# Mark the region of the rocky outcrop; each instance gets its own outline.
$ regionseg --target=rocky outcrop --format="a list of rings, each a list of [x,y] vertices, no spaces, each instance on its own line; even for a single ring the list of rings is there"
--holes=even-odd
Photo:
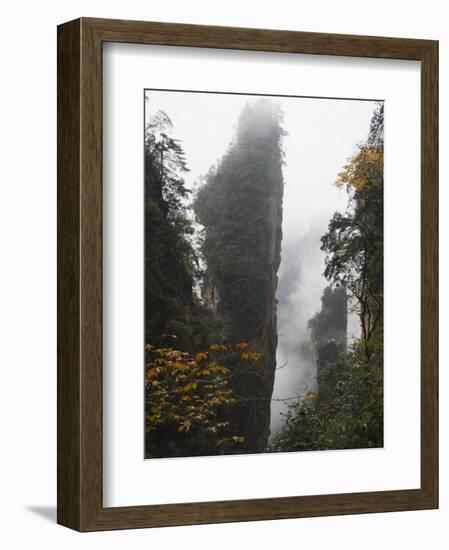
[[[347,346],[348,302],[346,289],[342,287],[332,288],[326,287],[322,296],[322,309],[308,322],[311,329],[311,335],[315,353],[315,359],[317,371],[318,389],[320,398],[327,399],[332,397],[334,390],[331,373],[326,373],[326,376],[322,376],[324,370],[337,360],[339,354],[346,351]]]
[[[250,348],[262,354],[257,367],[231,378],[230,382],[240,401],[231,414],[234,431],[245,438],[240,452],[260,452],[265,449],[269,433],[271,400],[276,364],[277,331],[276,310],[276,295],[282,236],[282,209],[283,189],[281,141],[283,133],[280,125],[281,114],[275,104],[263,99],[246,106],[240,117],[235,141],[216,169],[208,175],[207,182],[198,195],[196,203],[196,211],[199,221],[206,229],[203,250],[207,266],[208,301],[214,305],[222,326],[222,340],[226,343],[246,343]],[[218,303],[210,301],[210,296],[218,297]]]

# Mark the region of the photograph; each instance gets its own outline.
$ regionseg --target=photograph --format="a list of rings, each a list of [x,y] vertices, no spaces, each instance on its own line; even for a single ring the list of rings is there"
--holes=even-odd
[[[78,532],[91,532],[203,525],[302,519],[324,522],[327,516],[366,514],[377,522],[394,512],[437,510],[439,506],[439,287],[439,122],[438,89],[440,41],[427,30],[388,29],[384,24],[348,29],[347,13],[316,32],[308,28],[252,24],[250,15],[239,26],[197,23],[205,17],[193,14],[189,24],[158,20],[79,17],[57,25],[57,85],[57,523]],[[310,540],[326,530],[313,528]],[[359,547],[365,530],[353,537]]]
[[[383,176],[384,102],[379,100],[253,95],[248,94],[144,89],[144,243],[145,275],[144,333],[145,459],[160,458],[374,448],[383,447]]]

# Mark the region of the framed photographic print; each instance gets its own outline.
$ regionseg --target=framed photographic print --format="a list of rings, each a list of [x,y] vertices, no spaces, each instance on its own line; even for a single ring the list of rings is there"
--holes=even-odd
[[[432,41],[81,18],[58,27],[58,523],[82,531],[287,518],[437,508],[438,504],[437,252],[438,114],[438,42]]]

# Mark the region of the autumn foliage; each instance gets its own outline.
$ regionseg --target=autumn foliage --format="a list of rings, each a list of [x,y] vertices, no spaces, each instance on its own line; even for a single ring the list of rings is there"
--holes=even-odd
[[[251,350],[248,344],[243,342],[230,346],[223,344],[212,344],[208,350],[194,353],[179,350],[172,347],[156,348],[149,344],[145,344],[145,406],[146,414],[145,421],[147,436],[147,457],[160,456],[181,456],[186,454],[190,441],[195,443],[195,449],[190,449],[189,454],[220,454],[231,451],[238,452],[238,448],[244,441],[244,437],[235,432],[229,420],[229,412],[242,398],[233,392],[230,382],[232,378],[255,368],[262,354]]]
[[[337,187],[341,188],[345,186],[351,187],[359,193],[363,192],[367,185],[377,188],[381,188],[383,183],[383,145],[363,145],[355,155],[344,166],[342,171],[338,174],[338,178],[336,182]]]

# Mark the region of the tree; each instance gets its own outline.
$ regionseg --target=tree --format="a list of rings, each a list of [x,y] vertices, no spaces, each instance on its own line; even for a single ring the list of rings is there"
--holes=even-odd
[[[235,393],[232,387],[232,380],[243,373],[256,369],[261,359],[261,354],[250,349],[247,343],[240,342],[231,346],[222,344],[212,344],[208,350],[194,353],[184,352],[176,348],[176,337],[171,335],[172,343],[170,347],[160,348],[147,344],[145,348],[146,363],[145,374],[146,458],[184,456],[236,453],[240,451],[245,438],[232,428],[229,418],[233,409],[243,398]],[[223,365],[230,362],[233,366],[232,370]]]
[[[190,336],[188,322],[192,315],[193,303],[192,285],[197,271],[198,258],[192,245],[191,238],[193,232],[192,223],[187,214],[187,201],[190,191],[186,188],[184,176],[188,170],[183,150],[180,141],[170,136],[173,125],[167,114],[161,111],[155,114],[146,128],[145,141],[145,339],[155,345],[163,345],[162,334],[176,332],[182,345],[188,343]]]
[[[333,387],[331,398],[321,399],[319,393],[310,392],[290,405],[285,416],[284,426],[274,439],[269,450],[273,452],[372,448],[383,446],[383,385],[382,366],[378,362],[368,361],[362,346],[356,343],[345,353],[340,354],[333,364],[328,364],[319,374],[319,387]]]
[[[325,277],[334,283],[343,285],[357,301],[357,310],[360,320],[363,338],[368,355],[370,348],[369,344],[376,331],[382,331],[383,309],[383,104],[379,104],[372,118],[368,140],[359,146],[359,150],[344,167],[336,182],[337,186],[346,188],[349,199],[346,214],[335,213],[329,224],[328,232],[322,237],[322,248],[326,253]]]

